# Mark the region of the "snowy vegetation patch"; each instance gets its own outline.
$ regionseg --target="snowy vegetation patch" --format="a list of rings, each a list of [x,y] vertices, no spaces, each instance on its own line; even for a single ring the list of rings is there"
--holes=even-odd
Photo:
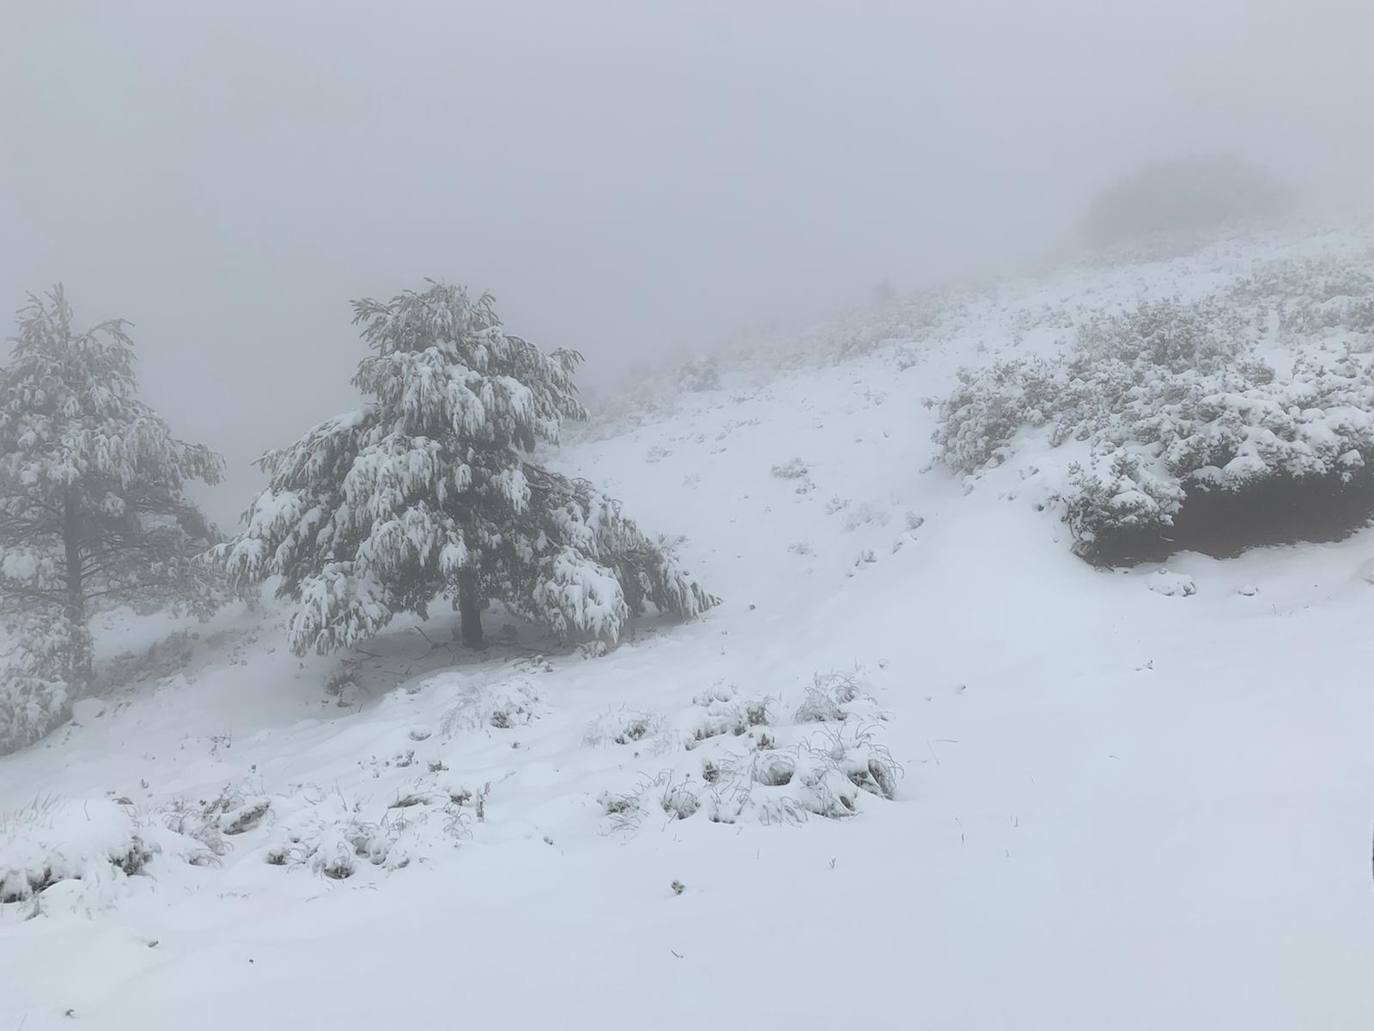
[[[197,866],[213,865],[232,850],[233,839],[258,829],[272,814],[272,801],[264,795],[246,790],[243,786],[226,785],[217,796],[209,800],[175,799],[160,810],[157,817],[162,826],[176,835],[181,846],[174,851],[184,861]]]
[[[678,388],[683,391],[698,392],[719,389],[721,385],[719,367],[713,355],[688,360],[679,367],[676,378]]]
[[[812,816],[843,819],[860,813],[865,799],[893,799],[902,771],[880,740],[885,716],[869,694],[866,683],[858,672],[819,673],[794,699],[742,697],[729,685],[718,685],[702,693],[671,721],[678,729],[680,745],[672,765],[653,774],[641,773],[633,784],[601,793],[597,801],[611,829],[635,828],[654,813],[671,822],[701,817],[720,824],[750,820],[761,823],[798,822]]]
[[[486,728],[504,730],[527,725],[537,717],[538,694],[532,684],[520,677],[475,685],[466,689],[458,702],[446,712],[440,723],[441,732],[448,738],[458,733]]]
[[[177,850],[181,845],[194,852],[199,844],[142,818],[128,801],[105,799],[64,800],[46,799],[0,816],[0,904],[26,901],[63,882],[82,881],[81,895],[88,901],[98,901],[130,876],[142,873],[157,853]]]
[[[471,835],[470,823],[484,819],[488,786],[478,791],[456,786],[443,787],[434,780],[421,780],[389,797],[382,795],[350,799],[340,790],[324,791],[312,788],[302,791],[301,804],[274,829],[273,843],[267,847],[263,856],[269,865],[304,868],[329,879],[344,880],[369,867],[392,872],[429,857],[442,848],[451,848]]]
[[[867,526],[874,525],[879,526],[886,525],[890,516],[888,510],[881,506],[864,502],[851,506],[847,505],[844,510],[843,525],[846,531],[853,532]]]
[[[1052,447],[1070,445],[1074,457],[1055,493],[1082,556],[1105,562],[1157,557],[1183,546],[1226,555],[1250,545],[1302,538],[1330,539],[1363,522],[1374,500],[1369,464],[1374,458],[1374,362],[1368,352],[1297,350],[1284,373],[1260,356],[1261,314],[1211,299],[1198,302],[1155,301],[1121,314],[1098,315],[1081,327],[1075,347],[1061,356],[997,362],[977,370],[961,370],[955,390],[939,404],[935,440],[941,462],[973,476],[1007,459],[1019,433],[1042,428]]]
[[[193,866],[215,866],[230,852],[237,837],[258,829],[271,814],[270,799],[228,786],[211,801],[177,798],[153,808],[140,808],[126,798],[42,800],[0,817],[0,904],[28,900],[65,881],[83,882],[69,901],[88,905],[109,903],[126,878],[143,872],[153,861],[175,860]]]
[[[141,872],[152,854],[141,838],[131,808],[106,800],[66,801],[38,801],[27,807],[0,817],[0,903],[23,901],[61,881],[86,879],[95,880]]]
[[[610,745],[632,747],[638,750],[660,751],[666,746],[665,721],[661,715],[633,708],[617,707],[599,716],[588,728],[584,736],[584,743],[594,747]]]
[[[794,493],[798,495],[808,495],[816,489],[816,485],[811,476],[811,465],[799,458],[794,458],[785,462],[773,465],[770,472],[776,478],[794,482]]]
[[[814,674],[812,683],[804,689],[802,701],[795,711],[794,719],[799,723],[839,723],[850,719],[885,720],[886,716],[868,692],[868,685],[859,672],[850,670]]]
[[[766,726],[768,722],[768,699],[745,699],[738,697],[732,686],[718,685],[694,697],[695,710],[690,710],[685,747],[690,750],[711,739],[725,735],[738,737],[750,733],[751,728]]]
[[[809,466],[801,458],[795,458],[788,461],[774,465],[771,470],[773,476],[781,479],[798,480],[806,478],[809,473]]]

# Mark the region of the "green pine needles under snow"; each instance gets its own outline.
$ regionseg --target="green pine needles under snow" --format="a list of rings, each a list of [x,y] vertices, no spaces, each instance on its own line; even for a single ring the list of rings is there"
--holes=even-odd
[[[586,482],[558,475],[533,460],[538,445],[557,443],[562,420],[586,418],[572,378],[581,355],[564,349],[549,353],[505,331],[487,294],[474,299],[461,287],[434,282],[423,291],[354,302],[355,320],[372,352],[359,363],[353,382],[368,399],[366,406],[318,424],[292,445],[267,454],[259,462],[271,481],[249,510],[242,533],[215,549],[215,558],[233,582],[244,587],[279,577],[278,593],[295,601],[288,641],[296,653],[341,649],[379,632],[398,612],[425,614],[437,598],[459,609],[462,643],[482,646],[481,613],[493,601],[568,638],[618,639],[628,619],[651,605],[661,612],[690,618],[716,602],[677,563],[668,546],[650,539],[621,513],[619,504]]]

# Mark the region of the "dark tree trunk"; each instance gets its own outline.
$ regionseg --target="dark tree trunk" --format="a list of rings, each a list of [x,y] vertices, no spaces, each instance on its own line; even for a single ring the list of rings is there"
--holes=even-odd
[[[459,576],[460,639],[465,647],[473,649],[483,649],[486,645],[481,623],[481,603],[477,572],[473,570],[464,570]]]
[[[63,532],[65,575],[65,614],[71,628],[72,636],[71,653],[68,657],[69,675],[76,693],[84,692],[92,678],[92,658],[86,619],[84,584],[82,573],[82,523],[79,501],[69,495],[65,500],[63,516]]]

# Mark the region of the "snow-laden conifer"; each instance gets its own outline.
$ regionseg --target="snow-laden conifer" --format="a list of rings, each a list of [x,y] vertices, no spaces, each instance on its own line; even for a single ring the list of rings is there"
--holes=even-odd
[[[124,320],[109,320],[83,332],[74,328],[72,310],[59,286],[44,298],[32,297],[21,311],[11,359],[0,371],[0,616],[8,628],[9,646],[0,664],[0,753],[36,738],[59,719],[92,678],[89,615],[99,607],[122,604],[139,606],[180,605],[204,612],[218,597],[208,568],[195,559],[212,541],[208,523],[182,493],[187,480],[219,481],[223,461],[206,447],[177,440],[159,414],[137,398],[134,349]]]
[[[612,500],[585,481],[568,479],[533,462],[536,446],[556,443],[562,420],[585,418],[572,377],[581,355],[564,349],[548,353],[504,330],[488,294],[473,299],[462,287],[432,282],[428,288],[383,301],[354,301],[355,320],[372,352],[360,362],[353,382],[368,399],[364,407],[318,424],[292,445],[266,454],[259,462],[271,481],[246,514],[243,532],[215,551],[233,581],[243,586],[279,577],[279,593],[296,602],[288,633],[292,650],[325,652],[366,639],[401,612],[426,613],[435,600],[448,600],[460,611],[462,641],[469,646],[482,645],[481,611],[494,600],[569,637],[618,638],[627,619],[650,604],[661,611],[689,618],[715,602],[677,564],[668,548],[646,537]]]

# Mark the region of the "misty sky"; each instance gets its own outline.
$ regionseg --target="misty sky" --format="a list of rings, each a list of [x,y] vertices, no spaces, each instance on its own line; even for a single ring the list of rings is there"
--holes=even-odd
[[[1364,188],[1374,169],[1374,2],[1240,0],[948,3],[677,2],[81,3],[70,0],[6,0],[0,13],[0,307],[17,309],[25,293],[62,280],[82,322],[121,314],[135,323],[145,393],[184,437],[203,440],[229,457],[231,480],[208,499],[213,515],[230,527],[258,482],[247,461],[355,400],[347,379],[363,350],[349,321],[349,297],[393,294],[434,275],[494,291],[509,328],[545,346],[584,350],[590,377],[605,378],[643,357],[710,342],[741,322],[805,316],[866,295],[879,279],[909,286],[1043,252],[1067,239],[1091,189],[1143,159],[1199,151],[1238,151],[1269,163],[1315,194],[1335,197]]]

